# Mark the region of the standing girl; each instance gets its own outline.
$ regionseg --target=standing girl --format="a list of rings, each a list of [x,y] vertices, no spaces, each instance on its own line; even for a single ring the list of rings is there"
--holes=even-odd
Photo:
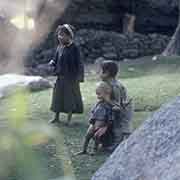
[[[52,123],[58,122],[60,121],[59,117],[61,112],[67,114],[67,125],[70,123],[72,116],[73,113],[83,113],[83,104],[80,89],[80,82],[82,82],[84,78],[84,68],[82,63],[80,59],[80,54],[79,50],[73,41],[74,35],[74,31],[73,33],[74,28],[70,25],[69,24],[66,24],[58,26],[57,31],[57,35],[59,43],[53,60],[50,61],[50,64],[54,66],[55,76],[56,74],[57,78],[53,91],[53,95],[52,99],[51,110],[55,113],[55,117],[49,122]]]

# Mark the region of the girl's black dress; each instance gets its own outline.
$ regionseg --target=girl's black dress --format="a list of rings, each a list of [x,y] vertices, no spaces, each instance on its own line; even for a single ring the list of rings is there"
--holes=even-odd
[[[57,78],[53,91],[51,110],[56,113],[64,112],[65,113],[71,112],[74,113],[82,113],[83,111],[83,104],[80,89],[80,82],[82,82],[84,78],[84,69],[83,64],[80,59],[80,54],[79,50],[76,45],[73,43],[70,45],[62,48],[58,45],[54,58],[55,74]]]

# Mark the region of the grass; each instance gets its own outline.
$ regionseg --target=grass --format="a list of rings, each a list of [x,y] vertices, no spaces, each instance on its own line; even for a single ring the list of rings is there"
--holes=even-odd
[[[82,93],[85,105],[85,111],[83,115],[74,115],[72,125],[68,127],[61,125],[58,127],[52,127],[56,134],[54,139],[50,139],[47,143],[43,143],[34,147],[33,150],[38,153],[39,161],[43,164],[43,168],[41,168],[41,173],[46,175],[50,179],[56,178],[60,176],[67,175],[72,171],[71,175],[75,175],[77,180],[89,180],[93,173],[98,169],[108,156],[105,154],[100,154],[97,156],[90,156],[86,155],[82,156],[73,156],[74,153],[80,150],[85,133],[88,125],[87,122],[87,115],[91,106],[96,101],[95,92],[95,85],[98,79],[94,74],[93,67],[90,66],[91,72],[87,74],[85,83],[81,84]],[[133,124],[134,129],[138,128],[143,121],[164,103],[170,99],[180,94],[180,81],[178,81],[180,73],[180,58],[176,57],[169,58],[161,57],[156,61],[152,61],[150,57],[145,57],[141,59],[121,63],[121,72],[119,76],[123,84],[127,87],[129,96],[133,98],[135,109]],[[28,106],[29,108],[26,117],[28,120],[37,126],[39,126],[41,122],[47,124],[48,120],[52,118],[53,113],[49,111],[49,108],[51,100],[52,89],[36,93],[28,94],[29,102]],[[6,99],[0,102],[0,108],[1,118],[0,116],[1,125],[6,124],[7,120],[8,99]],[[62,116],[62,121],[65,121],[65,115]],[[17,177],[19,178],[14,177],[14,180],[16,179],[20,180],[23,178]],[[13,112],[15,110],[10,108],[9,112]]]

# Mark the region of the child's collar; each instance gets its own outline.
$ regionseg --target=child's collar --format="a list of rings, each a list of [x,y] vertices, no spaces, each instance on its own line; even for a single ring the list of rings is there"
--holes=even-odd
[[[73,41],[71,41],[66,45],[63,47],[70,47],[73,43]]]
[[[65,48],[66,47],[70,47],[73,43],[73,41],[71,41],[66,45],[62,45],[61,43],[60,47]]]

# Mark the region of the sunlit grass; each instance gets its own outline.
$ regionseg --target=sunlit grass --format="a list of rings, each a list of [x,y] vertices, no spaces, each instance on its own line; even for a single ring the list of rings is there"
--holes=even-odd
[[[170,73],[172,74],[157,75],[153,74],[155,75],[142,76],[138,78],[135,78],[123,80],[124,84],[128,87],[128,91],[130,95],[134,100],[135,104],[135,109],[139,111],[148,110],[154,110],[160,107],[161,104],[178,95],[180,95],[180,82],[176,81],[177,78],[178,80],[179,74],[177,73],[173,73],[175,74]]]
[[[161,76],[167,75],[173,73],[171,74],[179,73],[180,67],[180,58],[179,56],[165,57],[159,56],[159,58],[155,61],[152,60],[152,57],[144,57],[136,60],[132,60],[128,62],[124,62],[120,63],[120,67],[121,71],[119,75],[119,77],[124,79],[129,78],[138,78],[142,76],[163,75]]]

